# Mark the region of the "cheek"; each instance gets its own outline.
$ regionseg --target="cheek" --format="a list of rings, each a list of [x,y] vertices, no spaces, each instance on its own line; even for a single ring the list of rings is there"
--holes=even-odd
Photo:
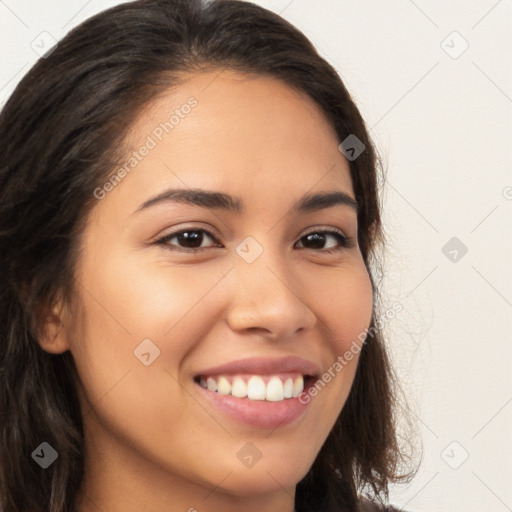
[[[328,355],[328,359],[324,359],[324,371],[317,386],[318,396],[323,403],[324,410],[329,410],[332,414],[323,416],[331,428],[340,412],[350,391],[357,367],[362,346],[371,321],[373,309],[373,292],[370,279],[363,261],[338,269],[330,276],[324,278],[320,277],[316,280],[319,288],[323,283],[322,292],[315,295],[314,304],[309,305],[318,314],[325,347],[324,353]],[[330,389],[328,393],[323,392],[324,387]]]
[[[174,350],[180,350],[181,343],[189,339],[185,332],[198,325],[197,316],[203,317],[206,323],[206,315],[201,303],[204,296],[222,278],[222,273],[210,271],[199,271],[197,266],[175,265],[162,261],[149,264],[136,255],[111,255],[95,268],[91,267],[84,270],[84,286],[89,293],[84,293],[86,308],[90,314],[88,328],[99,338],[111,337],[117,345],[126,347],[127,338],[132,350],[145,338],[149,338],[158,344],[165,344],[172,340]],[[163,352],[165,345],[159,347]]]
[[[315,285],[319,291],[313,295],[314,299],[310,307],[317,313],[326,329],[324,339],[330,340],[331,348],[339,355],[345,352],[355,342],[360,346],[366,329],[370,326],[373,309],[373,293],[370,278],[362,260],[352,265],[337,269],[330,275],[320,276],[315,281]]]
[[[204,276],[204,281],[194,282],[191,276],[198,271],[179,267],[163,269],[131,266],[126,258],[115,264],[106,262],[94,272],[88,269],[81,278],[85,329],[82,338],[73,344],[73,355],[85,392],[84,415],[86,425],[94,432],[98,421],[104,429],[131,446],[141,446],[154,454],[151,448],[154,439],[164,435],[166,440],[175,438],[180,442],[167,444],[162,456],[162,462],[183,459],[182,446],[201,435],[199,423],[187,422],[187,428],[183,430],[183,422],[176,421],[176,411],[180,411],[181,418],[196,417],[201,414],[197,405],[184,391],[179,380],[180,364],[197,338],[198,333],[209,324],[199,300],[219,280],[213,276]],[[91,404],[98,414],[91,415]]]
[[[199,272],[195,266],[172,266],[163,262],[156,265],[143,265],[126,255],[122,258],[109,257],[103,260],[101,265],[84,265],[80,280],[86,329],[81,340],[74,342],[72,351],[81,379],[84,383],[89,401],[94,404],[104,400],[111,402],[122,393],[127,393],[127,410],[130,404],[148,404],[148,412],[152,400],[169,401],[168,395],[180,390],[174,389],[177,385],[172,376],[178,376],[181,363],[196,341],[206,334],[214,319],[209,319],[209,313],[213,311],[212,304],[205,295],[221,278],[217,272]]]

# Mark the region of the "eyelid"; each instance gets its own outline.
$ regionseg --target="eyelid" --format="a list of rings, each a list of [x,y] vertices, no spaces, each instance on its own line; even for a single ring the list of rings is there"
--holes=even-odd
[[[185,225],[184,227],[174,228],[169,229],[167,233],[166,231],[156,237],[155,241],[157,242],[161,239],[177,235],[185,231],[202,231],[206,233],[210,236],[218,241],[222,236],[216,229],[211,226],[205,227],[204,224],[199,226],[193,225]]]
[[[342,235],[347,238],[349,238],[349,237],[344,231],[339,228],[334,227],[330,226],[318,226],[316,227],[310,229],[312,230],[303,233],[299,238],[301,238],[309,234],[314,233],[321,231],[333,231],[338,233]]]
[[[217,241],[222,237],[215,229],[210,227],[206,228],[202,226],[185,226],[176,230],[172,230],[166,234],[165,232],[157,237],[156,242],[160,239],[176,235],[188,230],[192,231],[196,230],[203,231],[213,238]],[[299,235],[299,239],[309,234],[318,232],[319,231],[333,231],[337,232],[347,238],[351,238],[342,229],[331,226],[323,225],[319,225],[321,226],[316,226],[303,233]]]
[[[206,249],[213,248],[219,248],[218,245],[214,246],[192,249],[187,249],[168,243],[168,240],[184,232],[193,231],[197,231],[205,233],[209,237],[217,244],[220,243],[220,236],[216,232],[216,230],[199,226],[186,226],[184,227],[178,228],[158,236],[152,244],[167,246],[171,247],[178,252],[186,252],[191,253],[196,252],[200,252]]]

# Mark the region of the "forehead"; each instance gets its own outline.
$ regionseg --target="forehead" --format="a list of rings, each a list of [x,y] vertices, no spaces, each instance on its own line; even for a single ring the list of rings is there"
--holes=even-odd
[[[338,149],[339,142],[335,132],[322,111],[311,98],[273,77],[243,74],[233,71],[217,70],[187,75],[179,85],[168,90],[143,108],[130,129],[126,142],[128,149],[125,160],[120,165],[127,164],[127,176],[111,196],[122,196],[138,204],[169,186],[184,188],[206,188],[225,191],[250,200],[282,201],[283,193],[297,197],[309,190],[335,188],[352,192],[348,162]]]

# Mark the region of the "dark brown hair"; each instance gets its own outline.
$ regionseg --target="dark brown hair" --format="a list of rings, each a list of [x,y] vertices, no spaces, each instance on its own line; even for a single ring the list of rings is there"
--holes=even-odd
[[[94,16],[71,31],[52,52],[39,60],[21,81],[0,114],[0,422],[0,507],[3,512],[73,512],[82,480],[84,443],[82,420],[76,389],[77,374],[71,353],[51,354],[41,349],[38,338],[40,320],[59,295],[72,305],[77,294],[74,272],[87,215],[97,201],[92,192],[105,181],[122,156],[128,128],[150,101],[179,83],[185,74],[204,69],[229,70],[272,76],[314,99],[342,141],[352,133],[365,145],[365,151],[349,164],[355,197],[361,207],[358,213],[358,242],[372,281],[374,304],[372,323],[361,354],[353,386],[341,413],[309,472],[296,488],[296,507],[299,512],[355,510],[363,490],[378,500],[388,500],[388,483],[412,476],[398,472],[407,458],[398,443],[395,414],[398,392],[380,326],[381,302],[374,273],[380,270],[379,249],[384,242],[378,186],[378,159],[362,118],[335,69],[319,56],[307,37],[278,15],[251,3],[234,0],[141,0],[117,6]],[[34,463],[30,454],[45,440],[59,453],[57,462],[45,470]]]

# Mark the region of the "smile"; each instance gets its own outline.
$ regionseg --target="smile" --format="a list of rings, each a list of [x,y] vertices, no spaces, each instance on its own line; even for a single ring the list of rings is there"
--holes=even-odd
[[[275,375],[245,375],[208,377],[202,376],[194,379],[196,384],[195,388],[200,396],[217,414],[246,426],[273,430],[278,427],[291,426],[298,424],[303,417],[307,408],[315,400],[305,403],[299,401],[300,394],[307,391],[315,383],[316,377],[299,375],[294,376],[274,374]]]
[[[230,395],[239,398],[243,398],[247,397],[250,400],[263,400],[275,402],[297,397],[304,390],[304,376],[299,374],[287,374],[285,375],[241,375],[233,376],[223,375],[212,377],[203,376],[199,377],[199,384],[204,388],[222,395]]]

